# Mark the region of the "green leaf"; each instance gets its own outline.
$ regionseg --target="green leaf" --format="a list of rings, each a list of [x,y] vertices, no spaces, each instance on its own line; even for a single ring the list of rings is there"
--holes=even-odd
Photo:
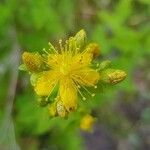
[[[16,119],[17,123],[17,129],[21,129],[23,132],[25,127],[27,129],[29,130],[27,131],[31,133],[29,134],[41,134],[47,131],[51,128],[50,123],[50,121],[47,107],[40,107],[37,105],[36,104],[36,100],[34,96],[31,92],[29,92],[23,95],[20,95],[17,99],[16,107],[18,111],[18,114]]]

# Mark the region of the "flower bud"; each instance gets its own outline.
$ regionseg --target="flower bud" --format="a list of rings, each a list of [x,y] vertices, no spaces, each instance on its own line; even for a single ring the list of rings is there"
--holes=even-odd
[[[103,61],[103,62],[99,64],[99,70],[103,70],[108,68],[109,66],[110,68],[111,62],[112,61],[107,60],[105,61]]]
[[[124,71],[120,70],[111,69],[107,69],[107,70],[101,73],[101,80],[106,83],[112,84],[116,84],[124,80],[126,76],[126,73]]]
[[[56,103],[57,111],[58,115],[61,117],[65,117],[67,113],[67,112],[64,106],[62,101],[58,100],[57,105]]]
[[[93,58],[94,58],[98,57],[100,53],[100,48],[98,44],[96,43],[90,43],[87,47],[87,48],[90,54],[91,52],[93,56]]]
[[[110,82],[110,83],[115,84],[120,82],[125,79],[126,75],[127,74],[123,71],[121,70],[117,70],[109,74],[108,75]]]
[[[83,48],[85,46],[86,42],[86,33],[83,29],[79,31],[74,37],[76,41],[77,47],[79,48]]]
[[[87,114],[81,119],[80,126],[80,128],[85,131],[92,131],[92,128],[95,121],[96,121],[95,118],[94,119],[91,115]]]
[[[36,72],[40,70],[42,63],[42,58],[40,54],[38,53],[34,53],[24,52],[22,56],[23,61],[26,66],[28,71],[32,72]]]

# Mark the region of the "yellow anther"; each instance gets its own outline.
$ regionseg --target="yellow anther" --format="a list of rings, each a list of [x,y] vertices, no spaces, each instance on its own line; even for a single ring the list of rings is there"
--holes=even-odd
[[[84,97],[81,98],[84,100],[86,100],[86,98]]]
[[[93,93],[92,96],[93,98],[95,95],[95,93]]]
[[[79,88],[81,88],[81,86],[79,85],[76,86]]]
[[[96,89],[97,87],[95,84],[94,88]]]
[[[99,63],[97,63],[96,65],[98,68],[99,64]]]
[[[60,45],[62,43],[62,39],[60,39],[59,42]]]

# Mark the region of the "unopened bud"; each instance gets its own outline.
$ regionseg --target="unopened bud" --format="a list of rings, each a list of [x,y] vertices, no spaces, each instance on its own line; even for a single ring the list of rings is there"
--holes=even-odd
[[[103,62],[99,64],[99,70],[107,69],[107,68],[111,66],[111,61],[107,60],[105,61],[103,61]]]
[[[67,113],[66,109],[65,108],[62,101],[59,100],[57,103],[56,108],[57,106],[57,112],[60,117],[65,117]]]
[[[98,57],[100,53],[100,48],[98,44],[96,43],[90,43],[87,47],[87,48],[90,54],[91,52],[93,56],[93,58],[94,58]]]
[[[92,131],[93,125],[96,120],[95,119],[95,118],[88,114],[86,114],[81,120],[80,124],[80,128],[85,131]]]
[[[22,56],[23,61],[26,66],[28,70],[28,71],[32,72],[36,72],[40,70],[42,63],[42,58],[40,54],[38,53],[34,53],[24,52]]]
[[[126,76],[126,73],[124,71],[120,70],[111,69],[107,69],[107,70],[101,73],[101,80],[106,83],[112,84],[116,84],[124,80]]]
[[[86,34],[86,33],[83,29],[78,32],[77,33],[74,37],[76,41],[77,47],[80,48],[84,47],[86,43],[86,37],[87,39]]]
[[[113,72],[108,74],[108,78],[109,76],[110,83],[115,84],[120,82],[125,79],[126,75],[126,73],[124,71],[120,70],[116,70]]]

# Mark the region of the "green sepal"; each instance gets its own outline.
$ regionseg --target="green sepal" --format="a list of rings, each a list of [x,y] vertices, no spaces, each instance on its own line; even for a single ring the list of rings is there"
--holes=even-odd
[[[101,63],[100,63],[99,67],[99,71],[102,71],[103,70],[111,67],[111,61],[107,60],[105,61],[104,61]]]
[[[110,68],[106,69],[100,72],[101,80],[100,78],[101,82],[109,84],[110,82],[108,75],[113,72],[115,71],[115,69],[111,69]]]
[[[47,106],[50,102],[48,98],[44,96],[40,97],[38,99],[38,105],[42,107],[43,107]]]
[[[19,67],[19,70],[24,71],[28,71],[28,70],[25,64],[21,64]]]
[[[32,73],[30,77],[30,81],[32,86],[35,86],[36,83],[38,78],[40,77],[40,73]]]

